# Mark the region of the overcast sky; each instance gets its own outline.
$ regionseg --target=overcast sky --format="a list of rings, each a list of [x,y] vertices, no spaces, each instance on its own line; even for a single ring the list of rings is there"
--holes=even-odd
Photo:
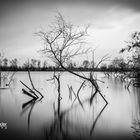
[[[24,1],[16,0],[4,0],[0,2],[0,51],[3,51],[6,57],[10,58],[14,58],[16,57],[21,59],[25,58],[25,59],[33,57],[34,58],[38,58],[41,56],[36,52],[41,49],[42,44],[39,38],[33,34],[38,31],[39,31],[40,27],[46,28],[47,30],[47,25],[51,23],[54,19],[57,10],[61,12],[65,19],[76,25],[83,25],[90,24],[89,33],[90,34],[89,41],[89,45],[94,48],[98,48],[96,50],[95,56],[97,60],[107,53],[113,56],[117,56],[120,49],[126,45],[125,41],[129,40],[131,34],[135,31],[140,31],[140,0],[79,0],[47,0],[22,0]]]

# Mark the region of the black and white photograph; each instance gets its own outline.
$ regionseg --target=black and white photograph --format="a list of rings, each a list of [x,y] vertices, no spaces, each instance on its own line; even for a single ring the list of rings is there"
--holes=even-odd
[[[0,140],[140,140],[140,0],[1,0],[0,3]]]

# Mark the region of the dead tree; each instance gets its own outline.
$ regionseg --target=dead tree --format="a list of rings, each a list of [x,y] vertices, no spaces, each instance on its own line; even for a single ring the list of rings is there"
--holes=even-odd
[[[73,100],[72,106],[73,106],[75,101],[76,101],[77,98],[78,100],[78,101],[82,108],[84,109],[84,108],[79,96],[80,92],[80,91],[84,85],[86,81],[87,80],[84,80],[77,91],[77,93],[74,91],[72,86],[69,87],[68,85],[69,91],[69,97],[72,101],[72,92],[75,97],[74,102]]]
[[[86,54],[88,53],[90,49],[88,48],[83,48],[86,43],[85,41],[85,37],[87,37],[88,33],[87,34],[88,27],[86,27],[83,29],[79,28],[81,27],[76,27],[72,24],[69,23],[64,20],[63,16],[59,13],[57,14],[55,22],[50,25],[50,30],[46,31],[42,30],[36,33],[39,37],[40,36],[44,43],[44,49],[40,51],[47,56],[48,59],[56,64],[57,64],[57,66],[65,71],[67,71],[72,74],[82,79],[87,81],[94,87],[95,91],[91,98],[91,104],[93,98],[96,94],[97,93],[101,94],[101,93],[98,86],[97,81],[98,80],[94,79],[94,76],[92,72],[88,75],[90,76],[85,76],[79,73],[77,73],[67,68],[68,62],[74,58],[80,55]],[[105,101],[106,102],[107,102],[105,98],[101,95]],[[104,59],[104,57],[102,61],[101,59],[101,63]]]
[[[4,64],[3,66],[3,62],[5,64],[6,63],[6,67],[7,67],[7,63],[8,59],[6,58],[4,58],[4,54],[2,53],[0,53],[0,87],[1,89],[5,89],[9,88],[11,83],[13,79],[15,74],[16,74],[17,71],[12,72],[10,76],[10,71],[6,72],[4,72],[2,71],[2,67],[5,66]],[[8,84],[4,84],[3,86],[3,84],[6,79],[7,83]]]
[[[22,89],[23,93],[31,97],[32,97],[32,98],[37,100],[39,97],[37,94],[39,94],[41,97],[41,99],[44,97],[40,91],[36,89],[33,83],[30,72],[29,59],[28,62],[28,75],[32,88],[32,89],[24,83],[25,82],[20,81],[29,91],[24,90],[26,89]]]
[[[60,78],[61,74],[60,73],[56,74],[54,71],[53,78],[46,81],[53,80],[55,84],[55,80],[57,83],[57,90],[58,94],[57,101],[58,105],[57,106],[57,112],[54,113],[57,113],[58,117],[60,115],[61,103],[61,98],[62,100],[61,93],[61,89]]]

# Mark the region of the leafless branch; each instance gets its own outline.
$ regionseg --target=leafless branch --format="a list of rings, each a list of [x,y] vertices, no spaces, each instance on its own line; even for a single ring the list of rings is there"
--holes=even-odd
[[[28,69],[28,74],[30,81],[31,84],[33,89],[34,90],[41,95],[42,99],[44,97],[40,91],[39,91],[35,88],[31,78],[30,71]]]
[[[47,31],[41,31],[37,33],[36,34],[42,38],[44,42],[45,47],[42,51],[51,61],[58,65],[58,67],[64,70],[65,71],[67,71],[72,74],[90,83],[95,89],[95,94],[99,92],[100,92],[98,85],[96,81],[93,76],[85,77],[87,76],[82,75],[71,70],[66,67],[66,64],[67,66],[69,60],[78,55],[87,54],[89,51],[89,49],[82,49],[82,48],[85,43],[85,38],[86,38],[88,34],[87,33],[88,27],[87,27],[83,29],[79,27],[75,28],[72,24],[66,22],[63,17],[60,13],[57,14],[55,22],[51,25],[49,26],[50,28],[51,29],[46,32]],[[97,67],[101,64],[100,63],[108,59],[109,58],[108,55],[104,55],[106,56],[103,56],[99,63],[98,63],[96,67]],[[57,77],[54,74],[54,78],[58,81]],[[92,103],[92,99],[91,97],[91,101]]]
[[[85,79],[80,86],[76,94],[76,96],[72,104],[73,107],[73,105],[76,100],[77,98],[82,108],[84,109],[83,105],[80,99],[79,94],[81,89],[84,85],[86,81]],[[74,93],[75,93],[75,92],[74,91]]]
[[[33,90],[26,85],[26,84],[21,81],[20,82],[28,89],[29,89],[30,92],[33,93],[35,98],[39,98],[38,97]]]
[[[96,66],[97,69],[99,65],[103,62],[110,58],[111,57],[107,55],[109,54],[107,54],[103,56]]]

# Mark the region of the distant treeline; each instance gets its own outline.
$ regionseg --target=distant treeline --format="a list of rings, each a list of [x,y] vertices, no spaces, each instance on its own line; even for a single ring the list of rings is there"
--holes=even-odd
[[[96,71],[107,72],[105,71],[110,72],[121,72],[126,71],[124,72],[131,71],[140,71],[140,68],[105,68],[107,67],[94,68],[78,67],[68,67],[69,70],[76,71]],[[52,66],[48,67],[38,67],[40,68],[36,67],[28,67],[30,68],[26,67],[19,67],[21,66],[16,67],[6,66],[8,67],[1,66],[0,69],[2,71],[29,71],[27,70],[34,71],[65,71],[64,69],[56,67],[50,67]]]
[[[85,60],[79,64],[78,65],[74,62],[72,62],[72,61],[67,64],[66,68],[73,71],[106,71],[110,72],[117,71],[115,72],[122,71],[140,71],[140,64],[138,60],[130,63],[131,62],[129,62],[123,58],[116,57],[107,64],[105,63],[101,63],[101,65],[96,64],[94,61]],[[29,61],[25,61],[20,67],[19,62],[19,60],[15,58],[16,59],[9,60],[7,58],[1,59],[0,60],[0,71],[29,71],[27,70],[34,71],[65,71],[57,65],[54,66],[47,63],[47,62],[45,59],[41,64],[41,61],[40,60],[32,59]],[[136,63],[137,62],[139,63]]]

